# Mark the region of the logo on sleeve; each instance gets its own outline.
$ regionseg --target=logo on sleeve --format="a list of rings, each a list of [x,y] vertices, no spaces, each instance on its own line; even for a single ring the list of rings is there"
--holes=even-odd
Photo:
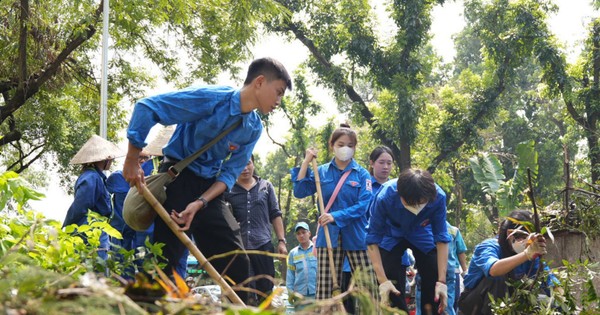
[[[239,145],[233,142],[229,141],[229,151],[234,151],[238,149],[239,147]]]
[[[367,179],[366,182],[366,190],[368,191],[372,191],[372,183],[371,179]]]

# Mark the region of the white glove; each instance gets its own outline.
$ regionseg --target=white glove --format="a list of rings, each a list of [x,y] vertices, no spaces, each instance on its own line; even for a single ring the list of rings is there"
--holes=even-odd
[[[439,306],[438,311],[439,314],[443,314],[443,313],[447,306],[448,297],[447,294],[447,285],[441,282],[436,282],[435,291],[434,298],[435,296],[435,302],[439,302]]]
[[[402,294],[395,288],[395,287],[393,283],[389,280],[386,281],[379,285],[379,292],[381,299],[381,303],[387,306],[389,306],[389,299],[390,301],[389,294],[392,293],[398,295]]]
[[[547,254],[545,238],[541,234],[535,233],[528,236],[527,243],[529,244],[524,251],[527,257],[530,261],[536,258]]]

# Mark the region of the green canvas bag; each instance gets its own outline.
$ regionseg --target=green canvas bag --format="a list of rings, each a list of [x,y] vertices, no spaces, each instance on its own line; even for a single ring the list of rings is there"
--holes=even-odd
[[[176,179],[177,175],[194,160],[229,133],[240,125],[243,120],[240,119],[196,152],[190,156],[170,167],[167,172],[151,175],[145,178],[147,188],[155,196],[159,203],[163,204],[166,200],[166,189],[169,184]],[[139,192],[136,186],[130,188],[123,205],[123,218],[126,224],[136,231],[144,231],[148,229],[154,221],[156,216],[156,212],[150,204],[146,200]]]

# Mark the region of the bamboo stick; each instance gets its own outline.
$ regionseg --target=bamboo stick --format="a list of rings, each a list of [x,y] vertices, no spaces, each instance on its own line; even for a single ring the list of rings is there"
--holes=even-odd
[[[329,258],[330,267],[332,275],[333,284],[333,288],[332,292],[334,296],[341,294],[341,289],[338,282],[336,270],[333,257],[333,250],[330,237],[328,230],[328,224],[323,225],[324,233],[326,238],[327,250]],[[317,192],[318,196],[319,206],[321,210],[321,215],[326,214],[325,209],[321,187],[320,183],[320,179],[316,159],[313,159],[312,162],[313,170]]]
[[[168,213],[148,189],[145,184],[139,183],[137,186],[139,193],[140,191],[146,200],[180,240],[189,250],[207,272],[212,279],[221,287],[222,293],[225,296],[233,303],[245,306],[244,302],[240,298],[230,286],[206,258],[198,248],[184,232],[179,230],[179,226],[171,219]]]

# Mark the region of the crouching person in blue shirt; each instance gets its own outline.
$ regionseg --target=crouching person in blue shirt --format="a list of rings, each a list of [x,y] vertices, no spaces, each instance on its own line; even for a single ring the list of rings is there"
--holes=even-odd
[[[370,206],[371,216],[367,230],[366,242],[373,267],[377,277],[382,303],[401,308],[407,313],[406,304],[401,302],[405,286],[406,272],[398,272],[405,250],[411,247],[415,260],[415,264],[422,277],[422,314],[433,314],[435,310],[442,315],[447,305],[447,297],[446,276],[448,256],[448,243],[451,239],[446,227],[446,196],[442,189],[434,183],[432,176],[426,171],[415,169],[409,169],[402,172],[397,180],[391,180],[384,184]],[[431,224],[431,229],[422,228]]]
[[[299,245],[291,250],[287,259],[287,270],[286,285],[288,292],[288,296],[290,304],[295,304],[296,310],[301,310],[306,303],[297,304],[298,298],[310,299],[314,299],[316,293],[317,259],[314,254],[314,245],[311,239],[311,233],[308,224],[304,222],[298,222],[295,227],[295,232]]]
[[[508,279],[521,279],[525,277],[534,278],[540,265],[540,257],[547,253],[545,239],[537,233],[528,233],[518,222],[527,222],[532,223],[532,216],[529,211],[517,210],[510,213],[508,218],[504,220],[500,226],[497,238],[488,239],[477,245],[469,266],[468,273],[465,277],[464,282],[465,289],[459,300],[459,311],[467,315],[492,314],[489,295],[498,298],[503,297],[513,289],[505,284]],[[559,281],[551,274],[546,280],[546,286],[552,286]],[[545,264],[543,270],[549,270]]]

